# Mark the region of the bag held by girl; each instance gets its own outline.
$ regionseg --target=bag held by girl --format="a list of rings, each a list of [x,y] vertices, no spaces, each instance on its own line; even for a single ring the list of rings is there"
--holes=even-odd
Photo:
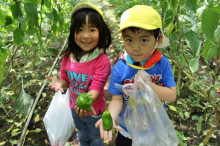
[[[178,138],[171,122],[160,100],[151,87],[148,73],[140,69],[135,77],[134,84],[126,84],[122,86],[122,89],[125,94],[129,96],[128,103],[124,113],[125,125],[132,139],[132,145],[135,146],[177,146],[179,142]]]
[[[75,128],[75,125],[72,116],[71,110],[69,104],[69,88],[66,93],[67,94],[62,94],[61,91],[56,92],[53,98],[45,115],[43,119],[44,124],[49,138],[49,140],[52,146],[64,146],[65,144],[73,133]]]

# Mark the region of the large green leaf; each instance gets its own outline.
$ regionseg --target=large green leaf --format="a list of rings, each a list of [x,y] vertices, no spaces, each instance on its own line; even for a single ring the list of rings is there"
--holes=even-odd
[[[219,17],[217,12],[212,11],[210,8],[207,8],[203,11],[202,16],[202,30],[208,39],[212,40],[213,42],[214,40],[214,33],[218,25],[219,20],[218,16]]]
[[[217,56],[219,49],[218,51],[219,47],[218,49],[218,44],[215,43],[209,40],[207,40],[204,47],[203,52],[202,50],[201,56],[202,54],[207,64],[208,62],[208,60],[214,58],[216,56]]]
[[[186,0],[186,6],[190,9],[195,13],[196,13],[197,7],[197,0]]]
[[[17,111],[22,114],[25,119],[28,114],[32,106],[34,100],[33,100],[32,96],[28,94],[25,92],[23,86],[22,89],[20,93],[19,98],[18,98],[16,103],[17,107]]]
[[[22,12],[21,11],[20,6],[15,3],[16,4],[14,4],[10,7],[12,14],[14,18],[15,19],[16,19],[20,16]]]
[[[173,23],[174,17],[174,13],[173,15],[172,9],[171,11],[170,9],[166,11],[164,15],[164,20],[165,26],[168,26],[172,21]]]
[[[15,30],[13,34],[13,37],[14,41],[17,46],[21,45],[23,43],[24,33],[20,28],[19,28],[15,29]]]
[[[176,9],[176,0],[168,0],[170,5],[173,10]]]
[[[24,9],[27,15],[29,27],[31,27],[31,28],[38,25],[38,15],[37,8],[33,5],[30,3],[25,3],[24,5]]]
[[[0,25],[4,26],[5,25],[5,21],[6,13],[2,10],[0,8]]]
[[[201,46],[200,48],[201,44],[201,42],[198,36],[195,32],[191,30],[191,31],[186,32],[185,37],[188,45],[192,51],[193,53],[194,58],[195,56],[198,57]]]
[[[211,8],[211,10],[216,12],[220,13],[220,6],[216,6],[216,7]]]
[[[5,17],[5,26],[12,24],[12,17],[8,15]]]
[[[189,62],[189,67],[192,72],[194,72],[198,71],[199,65],[199,57],[197,58],[192,58]]]

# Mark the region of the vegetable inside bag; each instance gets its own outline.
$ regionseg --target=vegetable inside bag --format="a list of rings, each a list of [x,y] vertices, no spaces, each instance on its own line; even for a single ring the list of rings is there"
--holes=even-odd
[[[122,86],[122,89],[125,94],[129,96],[128,103],[124,113],[124,119],[125,125],[132,139],[132,145],[135,146],[174,146],[178,145],[179,141],[177,137],[176,133],[170,120],[160,100],[156,94],[155,94],[150,85],[148,73],[142,70],[139,70],[135,77],[134,84],[126,84]]]
[[[75,125],[72,116],[71,110],[69,104],[69,88],[66,93],[67,94],[62,94],[61,91],[56,92],[53,98],[47,111],[43,120],[49,139],[52,146],[64,146],[74,131],[75,127]]]

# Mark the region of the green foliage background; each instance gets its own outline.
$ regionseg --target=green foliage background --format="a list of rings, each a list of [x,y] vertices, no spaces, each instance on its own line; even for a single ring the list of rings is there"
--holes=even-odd
[[[113,40],[109,57],[111,58],[123,51],[120,35],[117,31],[121,14],[127,9],[137,4],[145,4],[154,7],[161,15],[163,22],[164,33],[170,38],[170,45],[165,49],[161,50],[170,60],[177,85],[178,100],[174,103],[168,103],[168,114],[175,125],[182,125],[184,122],[189,128],[192,123],[194,127],[183,130],[177,126],[176,130],[178,134],[181,145],[196,144],[196,145],[217,144],[219,137],[219,129],[215,128],[219,125],[220,99],[219,91],[220,83],[219,71],[220,63],[220,50],[219,39],[220,29],[219,25],[220,11],[219,0],[165,0],[161,1],[151,0],[100,0],[96,1],[88,0],[86,1],[94,4],[103,9],[106,20],[112,30]],[[6,115],[0,117],[8,120],[15,106],[6,104],[10,101],[16,101],[23,90],[21,87],[21,76],[27,79],[24,88],[30,89],[33,85],[40,86],[50,68],[41,68],[42,64],[51,62],[57,55],[59,50],[54,45],[54,43],[63,43],[64,39],[68,37],[70,17],[73,6],[80,2],[77,0],[0,0],[0,89],[0,105],[4,110]],[[3,133],[3,135],[7,133],[13,133],[7,140],[4,136],[3,143],[9,142],[16,145],[17,141],[13,139],[20,134],[22,129],[22,125],[26,119],[18,116],[20,121],[14,126]],[[37,91],[30,91],[27,94],[35,95]],[[35,74],[36,70],[41,70],[41,74]],[[10,78],[10,82],[6,81]],[[35,113],[39,113],[36,109]],[[39,132],[39,128],[35,131]]]

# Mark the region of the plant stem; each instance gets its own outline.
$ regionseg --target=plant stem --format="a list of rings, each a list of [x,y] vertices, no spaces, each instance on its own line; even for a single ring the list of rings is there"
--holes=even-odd
[[[209,139],[211,136],[214,130],[214,128],[216,128],[218,124],[219,119],[220,121],[218,110],[215,106],[214,108],[215,116],[213,121],[211,125],[210,126],[209,130],[203,142],[203,145],[206,146],[208,143]]]
[[[203,144],[204,146],[207,145],[208,142],[214,130],[214,128],[216,128],[218,124],[219,119],[220,120],[219,116],[219,112],[217,106],[218,105],[214,105],[214,110],[215,116],[213,121],[211,125],[210,126],[209,130],[203,142]],[[218,74],[218,71],[220,67],[220,49],[218,50],[217,61],[216,60],[217,64],[214,71],[212,84],[210,88],[207,92],[209,101],[211,103],[213,99],[212,97],[211,99],[211,92],[214,87],[216,79],[217,79],[216,75]]]

